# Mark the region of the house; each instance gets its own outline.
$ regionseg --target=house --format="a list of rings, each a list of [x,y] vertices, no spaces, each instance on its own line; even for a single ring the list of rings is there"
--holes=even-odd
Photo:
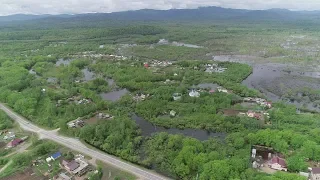
[[[261,165],[256,161],[255,160],[252,164],[252,167],[255,169],[260,168]]]
[[[250,109],[247,113],[247,116],[252,118],[255,117],[255,112],[254,112],[251,110]]]
[[[215,89],[214,91],[213,89],[208,92],[211,93],[211,94],[216,92],[215,91]]]
[[[272,102],[266,102],[266,105],[269,109],[272,108]]]
[[[255,158],[256,156],[256,149],[253,148],[252,151],[252,158]]]
[[[254,113],[254,118],[258,119],[256,120],[261,120],[263,117],[263,115],[259,113]]]
[[[180,93],[174,93],[173,96],[174,101],[180,100],[182,96],[182,94]]]
[[[176,116],[176,112],[173,110],[170,111],[170,116],[175,117]]]
[[[57,153],[51,155],[50,158],[53,160],[55,160],[61,157],[63,155],[59,152],[55,152]]]
[[[308,177],[312,180],[320,180],[320,168],[312,168],[311,172],[310,173],[310,177]]]
[[[79,158],[81,157],[77,158],[71,161],[61,160],[63,161],[59,164],[69,172],[75,175],[81,176],[81,175],[85,174],[89,166],[89,164],[82,159],[84,158]]]
[[[217,88],[218,92],[228,93],[228,90],[221,87],[219,87]]]
[[[107,119],[112,118],[112,116],[108,114],[102,113],[98,113],[97,117],[100,119]]]
[[[65,160],[62,160],[62,164],[66,170],[70,171],[71,172],[78,168],[80,166],[79,163],[78,163],[74,160],[73,160],[69,162]]]
[[[8,132],[4,137],[3,139],[6,140],[10,140],[15,138],[15,133],[13,132]]]
[[[12,148],[15,147],[23,142],[23,140],[18,138],[16,139],[15,139],[8,143],[7,146],[8,148]]]
[[[64,173],[60,173],[57,179],[58,180],[70,180],[73,179]]]
[[[287,165],[284,159],[277,157],[279,156],[274,156],[270,161],[269,163],[269,167],[272,169],[283,171],[287,171]]]
[[[194,90],[193,89],[190,93],[189,91],[189,96],[192,97],[200,97],[200,93]]]

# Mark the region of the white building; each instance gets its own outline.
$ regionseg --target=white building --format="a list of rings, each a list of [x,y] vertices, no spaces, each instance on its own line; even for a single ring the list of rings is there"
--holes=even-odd
[[[190,93],[189,91],[189,96],[192,97],[200,97],[200,93],[194,90],[193,89]]]

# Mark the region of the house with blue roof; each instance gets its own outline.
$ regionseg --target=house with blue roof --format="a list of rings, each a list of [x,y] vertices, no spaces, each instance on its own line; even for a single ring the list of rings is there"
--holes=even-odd
[[[51,159],[54,160],[55,160],[61,157],[63,155],[59,152],[54,153],[56,154],[51,155]]]

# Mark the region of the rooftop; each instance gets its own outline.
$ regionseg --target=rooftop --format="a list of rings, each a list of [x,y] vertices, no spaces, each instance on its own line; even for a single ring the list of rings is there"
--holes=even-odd
[[[312,171],[310,171],[314,174],[320,174],[320,168],[312,168]]]
[[[61,157],[61,153],[59,152],[57,152],[54,154],[50,156],[54,159],[58,159],[57,158]]]
[[[271,160],[271,164],[276,164],[276,163],[284,167],[287,167],[287,165],[284,159],[280,158],[277,156],[273,157]]]

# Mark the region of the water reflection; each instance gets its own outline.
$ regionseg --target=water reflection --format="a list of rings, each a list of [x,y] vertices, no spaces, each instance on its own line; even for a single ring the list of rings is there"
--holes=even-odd
[[[153,125],[153,124],[140,117],[135,114],[132,114],[132,119],[135,120],[135,121],[140,128],[143,136],[150,136],[155,133],[164,132],[166,132],[170,134],[181,134],[185,136],[192,137],[202,141],[204,140],[208,140],[210,138],[218,138],[223,139],[227,136],[226,135],[225,133],[218,133],[210,132],[203,130],[195,129],[191,129],[189,128],[185,129],[169,128],[167,129],[163,127]]]

